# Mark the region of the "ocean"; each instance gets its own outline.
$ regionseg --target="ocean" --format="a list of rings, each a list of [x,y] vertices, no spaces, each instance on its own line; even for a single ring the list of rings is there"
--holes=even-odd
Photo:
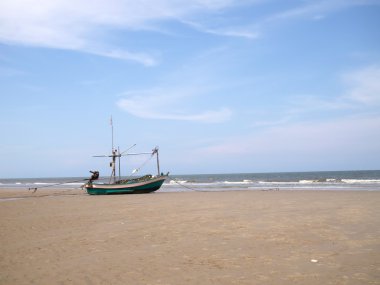
[[[311,172],[291,172],[269,173],[247,173],[225,174],[202,174],[180,175],[170,175],[159,191],[164,192],[206,191],[271,190],[351,190],[374,191],[380,191],[380,170],[372,170],[368,171],[333,171]],[[44,188],[50,187],[59,188],[69,188],[74,189],[82,186],[86,177],[61,177],[57,178],[28,178],[6,179],[0,179],[0,188],[27,188],[31,187]]]

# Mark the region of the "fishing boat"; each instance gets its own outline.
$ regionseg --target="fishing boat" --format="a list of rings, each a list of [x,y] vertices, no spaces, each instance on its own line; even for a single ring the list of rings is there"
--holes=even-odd
[[[114,148],[113,143],[113,129],[112,120],[111,118],[112,134],[112,153],[109,155],[97,155],[93,157],[109,157],[113,159],[110,165],[112,168],[112,172],[108,183],[93,182],[99,179],[99,171],[90,171],[92,175],[84,186],[88,194],[93,195],[123,194],[135,194],[148,193],[156,191],[160,188],[170,173],[164,174],[160,172],[158,147],[155,147],[151,152],[135,153],[131,153],[128,151],[136,145],[135,144],[122,153],[119,149]],[[150,174],[139,177],[127,179],[121,179],[120,172],[120,158],[124,156],[129,156],[131,155],[150,155],[149,160],[155,156],[156,157],[157,171],[157,175],[152,175]],[[119,166],[119,179],[116,178],[116,158],[118,158]],[[146,162],[138,168],[134,169],[133,173],[137,173]]]

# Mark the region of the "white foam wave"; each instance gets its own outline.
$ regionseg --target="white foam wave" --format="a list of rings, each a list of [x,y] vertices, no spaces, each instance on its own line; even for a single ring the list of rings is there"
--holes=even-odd
[[[177,184],[178,183],[183,184],[188,182],[185,180],[170,180],[169,184]]]
[[[292,181],[283,182],[267,181],[260,181],[257,183],[262,184],[275,185],[279,185],[283,184],[284,185],[293,184],[297,184],[300,182],[296,181],[298,182]]]
[[[343,184],[344,183],[351,184],[369,184],[376,183],[374,184],[380,183],[380,179],[342,179]]]
[[[242,184],[248,184],[253,182],[250,180],[244,180],[242,181],[224,181],[223,184],[229,184],[233,185]]]
[[[299,183],[302,184],[310,184],[320,182],[317,180],[299,180]]]

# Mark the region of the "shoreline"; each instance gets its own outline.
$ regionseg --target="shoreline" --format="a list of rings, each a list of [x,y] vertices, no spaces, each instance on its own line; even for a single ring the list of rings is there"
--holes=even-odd
[[[266,190],[270,189],[291,190],[356,190],[376,190],[380,191],[380,170],[373,170],[369,171],[339,171],[293,172],[261,173],[240,173],[206,174],[170,175],[161,188],[159,192],[183,192],[189,189],[213,191],[218,190]],[[46,178],[24,178],[0,179],[0,188],[29,188],[38,187],[42,188],[47,186],[64,189],[66,188],[75,189],[81,187],[87,178],[83,177],[50,177]],[[97,183],[108,182],[110,178],[100,177]]]
[[[337,189],[338,188],[320,187],[306,187],[302,188],[296,187],[288,187],[284,188],[273,187],[251,188],[217,188],[189,188],[184,187],[182,190],[166,188],[162,187],[162,188],[150,194],[191,193],[209,193],[232,192],[307,192],[305,193],[314,192],[380,192],[380,189],[374,188],[362,188],[356,187]],[[49,196],[72,195],[104,196],[108,196],[141,195],[139,194],[125,194],[103,195],[90,195],[83,189],[78,188],[50,187],[43,188],[36,191],[28,190],[28,188],[7,187],[1,188],[0,186],[0,199],[23,198],[28,198]]]
[[[0,204],[1,245],[0,250],[0,284],[211,284],[380,284],[380,191],[310,191],[262,191],[158,192],[150,194],[94,196],[87,195],[84,190],[60,189],[46,189],[36,192],[38,199],[24,199],[25,191],[13,191],[0,191],[0,198],[14,198]]]

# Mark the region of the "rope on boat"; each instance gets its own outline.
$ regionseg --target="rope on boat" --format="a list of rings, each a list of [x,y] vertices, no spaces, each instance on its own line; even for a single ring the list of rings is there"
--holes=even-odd
[[[73,183],[85,181],[87,181],[90,179],[80,179],[82,180],[70,181],[64,182],[48,185],[43,186],[39,187],[30,187],[29,186],[28,191],[33,190],[33,194],[34,193],[40,188],[44,188],[60,185],[69,183]]]
[[[189,187],[177,181],[177,179],[171,176],[168,176],[169,178],[179,185],[183,187],[193,191],[204,192],[211,192],[209,191],[201,190]]]
[[[18,199],[35,198],[53,197],[64,196],[81,196],[86,194],[84,193],[67,193],[64,192],[60,193],[44,194],[30,195],[24,196],[8,197],[4,197],[2,198],[10,199],[14,199],[14,198]],[[34,194],[35,191],[34,190],[32,194]],[[70,190],[64,190],[67,191],[72,191]],[[32,189],[34,189],[33,187]],[[72,190],[74,190],[73,188]]]
[[[153,154],[145,161],[137,168],[133,170],[131,176],[132,176],[138,172],[139,172],[142,167],[143,167],[153,158],[154,154]]]

